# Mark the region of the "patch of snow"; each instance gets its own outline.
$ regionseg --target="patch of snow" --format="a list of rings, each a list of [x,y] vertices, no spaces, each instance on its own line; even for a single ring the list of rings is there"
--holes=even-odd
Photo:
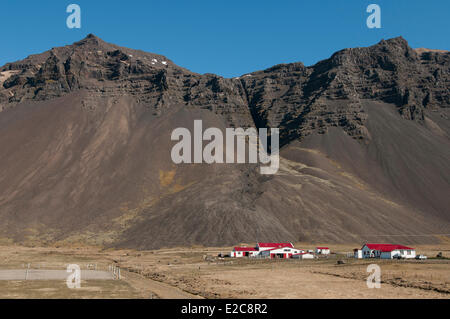
[[[157,60],[158,59],[154,59],[153,57],[152,62],[155,62],[156,64]]]
[[[165,61],[160,62],[164,65],[167,65],[167,62]]]

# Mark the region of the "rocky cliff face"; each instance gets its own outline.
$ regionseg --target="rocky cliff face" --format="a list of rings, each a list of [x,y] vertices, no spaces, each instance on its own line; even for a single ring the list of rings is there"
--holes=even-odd
[[[364,138],[367,133],[364,124],[367,117],[359,102],[363,99],[377,100],[397,105],[400,114],[405,118],[415,120],[420,122],[424,120],[424,109],[436,110],[449,107],[449,61],[450,55],[433,52],[425,52],[419,55],[401,38],[395,38],[367,48],[346,49],[336,53],[330,58],[307,68],[300,64],[280,65],[241,79],[249,95],[249,106],[252,110],[257,123],[282,128],[288,142],[299,137],[315,132],[324,133],[330,125],[343,127],[349,134],[358,138]],[[344,105],[339,101],[345,101]]]
[[[363,139],[366,132],[364,125],[366,117],[359,103],[361,99],[377,100],[396,105],[402,117],[424,123],[424,109],[435,110],[450,107],[449,82],[450,55],[446,52],[423,50],[418,53],[409,47],[406,41],[401,37],[381,42],[371,47],[363,48],[345,49],[311,67],[306,67],[300,63],[278,65],[266,70],[256,72],[232,79],[226,79],[212,74],[200,75],[179,67],[165,57],[108,44],[92,34],[85,39],[70,46],[55,48],[43,54],[32,56],[22,61],[7,64],[1,68],[1,72],[13,72],[2,84],[3,88],[0,98],[2,108],[29,100],[46,100],[85,88],[94,95],[125,95],[134,96],[137,102],[150,104],[157,115],[170,104],[179,104],[209,109],[225,117],[232,126],[280,127],[284,138],[282,145],[313,132],[325,133],[329,126],[340,126],[353,136]],[[335,101],[332,108],[326,103],[330,101]],[[339,101],[347,101],[341,108]],[[89,100],[84,103],[89,109]]]
[[[89,241],[145,248],[185,244],[230,244],[236,241],[273,240],[361,240],[368,229],[375,235],[385,235],[386,229],[403,234],[418,232],[439,233],[449,229],[449,161],[450,53],[427,50],[412,50],[403,38],[391,39],[366,48],[345,49],[310,67],[297,63],[285,64],[230,79],[211,74],[200,75],[180,67],[163,56],[116,46],[91,35],[81,41],[0,67],[0,148],[7,152],[2,155],[0,214],[5,222],[2,229],[3,237],[18,240],[56,241],[60,240]],[[196,117],[215,127],[280,127],[283,158],[279,175],[261,178],[251,165],[174,166],[170,161],[170,131],[182,125],[188,128]],[[437,240],[429,235],[419,238],[423,241]]]

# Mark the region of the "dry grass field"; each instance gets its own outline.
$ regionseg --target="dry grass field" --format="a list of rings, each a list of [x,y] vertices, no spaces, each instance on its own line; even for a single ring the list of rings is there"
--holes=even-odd
[[[106,269],[112,262],[122,268],[122,280],[93,280],[83,281],[80,289],[68,289],[64,281],[0,281],[0,298],[450,298],[450,244],[445,243],[431,246],[417,246],[417,253],[427,255],[429,259],[425,261],[411,260],[357,260],[344,256],[357,245],[328,245],[335,253],[328,257],[311,260],[268,260],[217,258],[218,252],[228,253],[230,248],[209,248],[203,247],[175,248],[147,251],[101,249],[94,247],[34,247],[6,246],[0,247],[0,269],[19,269],[30,264],[30,268],[49,269],[62,269],[68,264],[79,264],[82,269],[89,264],[94,265],[99,269]],[[366,284],[367,266],[372,263],[378,264],[381,268],[381,289],[369,289]],[[313,249],[314,245],[298,242],[295,246],[304,249]],[[430,258],[436,256],[439,251],[443,253],[443,259]],[[344,264],[337,265],[337,260],[343,260]]]
[[[64,299],[68,298],[85,299],[99,299],[122,298],[142,298],[142,296],[125,281],[112,281],[102,280],[82,281],[80,289],[69,289],[64,281],[57,281],[49,280],[47,281],[0,281],[0,297],[6,299],[10,298],[31,299]]]

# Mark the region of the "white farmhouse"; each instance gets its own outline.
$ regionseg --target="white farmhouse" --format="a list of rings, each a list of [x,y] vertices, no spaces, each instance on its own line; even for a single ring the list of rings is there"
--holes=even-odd
[[[416,252],[414,248],[409,247],[401,245],[387,244],[366,244],[361,248],[362,258],[372,258],[391,259],[400,257],[403,258],[408,258],[408,259],[416,257]]]

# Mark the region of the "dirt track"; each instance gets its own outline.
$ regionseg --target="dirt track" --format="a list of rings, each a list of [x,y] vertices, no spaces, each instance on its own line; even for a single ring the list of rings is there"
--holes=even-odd
[[[157,299],[203,299],[203,297],[188,293],[176,287],[144,277],[141,275],[129,272],[123,271],[123,278],[132,286],[143,294],[145,298]]]

